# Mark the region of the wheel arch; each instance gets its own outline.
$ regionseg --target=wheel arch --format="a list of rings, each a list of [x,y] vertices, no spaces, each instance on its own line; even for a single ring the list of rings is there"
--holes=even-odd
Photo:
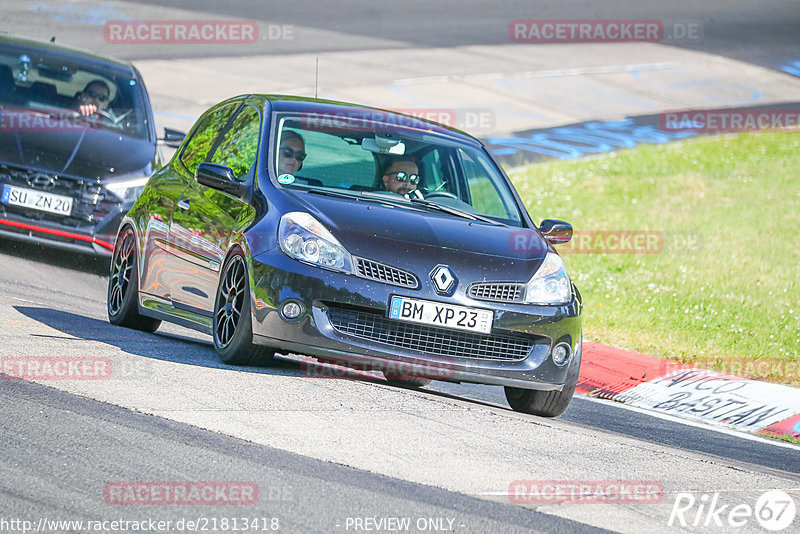
[[[219,284],[222,284],[224,270],[231,256],[237,252],[241,253],[244,259],[247,276],[249,284],[249,296],[248,300],[250,305],[250,309],[251,317],[255,309],[255,296],[254,289],[255,285],[254,280],[251,249],[244,233],[237,233],[232,236],[220,270],[220,275],[217,286],[217,291],[219,291]]]

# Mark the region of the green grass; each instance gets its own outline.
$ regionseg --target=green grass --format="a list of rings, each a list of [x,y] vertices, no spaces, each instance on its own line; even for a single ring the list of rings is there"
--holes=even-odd
[[[781,434],[769,433],[761,431],[758,434],[768,438],[776,439],[790,443],[796,444],[800,444],[800,439],[790,435],[786,434]]]
[[[584,339],[703,367],[796,386],[800,385],[798,354],[800,337],[800,135],[793,133],[763,133],[698,138],[671,144],[647,145],[594,158],[568,161],[556,160],[511,170],[510,174],[533,219],[554,218],[570,222],[576,230],[648,230],[665,233],[666,250],[655,254],[564,254],[564,259],[584,298]],[[693,235],[701,238],[697,246],[684,248],[674,238]]]

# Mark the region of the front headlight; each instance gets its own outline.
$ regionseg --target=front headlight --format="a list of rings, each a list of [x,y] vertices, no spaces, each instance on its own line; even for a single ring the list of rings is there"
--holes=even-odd
[[[137,175],[134,177],[120,179],[122,180],[107,182],[103,183],[104,188],[112,193],[120,199],[123,204],[132,204],[138,197],[149,179],[147,176]]]
[[[281,249],[288,255],[298,260],[334,270],[352,273],[352,261],[349,253],[324,226],[308,213],[302,212],[291,212],[282,216],[280,221],[278,239]]]
[[[550,305],[560,305],[569,303],[571,296],[571,284],[563,261],[557,254],[548,253],[544,261],[535,274],[526,285],[524,302],[529,304]]]

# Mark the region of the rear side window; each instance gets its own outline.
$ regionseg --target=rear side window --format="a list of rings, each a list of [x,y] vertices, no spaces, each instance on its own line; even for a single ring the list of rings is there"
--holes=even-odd
[[[260,138],[260,119],[258,109],[248,105],[243,108],[234,119],[215,150],[211,158],[211,163],[225,165],[232,169],[235,176],[240,179],[246,175],[255,162]]]
[[[180,159],[190,173],[194,174],[199,164],[205,161],[217,138],[226,125],[233,112],[237,109],[239,103],[235,102],[211,111],[205,115],[200,119],[192,133],[192,136],[182,153]]]
[[[310,184],[347,189],[357,187],[368,188],[372,186],[376,179],[376,162],[371,152],[362,150],[359,144],[350,139],[329,133],[306,130],[294,131],[301,134],[304,139],[305,150],[307,157],[303,162],[302,168],[297,174],[298,178],[308,179]]]

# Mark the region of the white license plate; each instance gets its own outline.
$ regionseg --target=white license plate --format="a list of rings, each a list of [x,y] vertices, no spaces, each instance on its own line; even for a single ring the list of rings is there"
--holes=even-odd
[[[429,301],[397,296],[392,296],[390,300],[389,318],[434,326],[484,333],[490,333],[493,319],[493,311]]]
[[[16,186],[4,185],[0,199],[4,204],[30,208],[47,212],[66,216],[70,215],[74,200],[70,197],[52,194],[34,190],[15,187]]]

